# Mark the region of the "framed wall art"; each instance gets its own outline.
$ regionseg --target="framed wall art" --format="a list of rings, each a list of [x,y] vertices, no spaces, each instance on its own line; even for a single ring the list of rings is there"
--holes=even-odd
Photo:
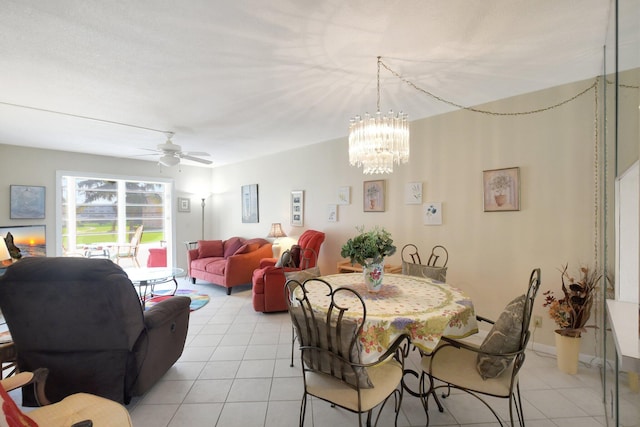
[[[423,225],[442,225],[442,202],[428,202],[423,204]]]
[[[190,212],[190,199],[186,198],[180,198],[179,196],[178,201],[178,212]]]
[[[337,222],[338,216],[338,205],[334,204],[330,204],[328,205],[327,216],[327,221],[330,222]]]
[[[483,171],[483,204],[485,212],[504,211],[516,211],[520,210],[520,167],[507,168],[490,170]]]
[[[12,234],[14,243],[20,250],[22,257],[46,257],[46,229],[45,225],[29,225],[27,226],[4,226],[0,227],[0,236],[6,238],[8,233]]]
[[[350,187],[348,186],[343,186],[345,187],[340,187],[338,188],[337,199],[338,199],[337,204],[340,205],[349,205],[350,203]]]
[[[300,227],[304,225],[304,191],[300,190],[296,190],[291,192],[291,225]]]
[[[422,182],[411,182],[406,184],[405,191],[405,204],[422,204]]]
[[[385,212],[385,180],[376,180],[374,181],[365,181],[363,185],[363,208],[364,212]]]
[[[242,213],[242,223],[259,223],[258,188],[258,184],[252,184],[250,185],[245,185],[241,187]]]
[[[45,204],[46,188],[42,186],[10,185],[10,219],[45,219]]]

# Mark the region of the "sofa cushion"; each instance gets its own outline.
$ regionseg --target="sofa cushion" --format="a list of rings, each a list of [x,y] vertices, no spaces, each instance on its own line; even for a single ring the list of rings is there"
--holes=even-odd
[[[196,259],[191,261],[191,269],[195,270],[204,271],[208,271],[207,265],[219,262],[225,263],[225,259],[221,257],[209,257],[207,258],[202,258]]]
[[[227,264],[226,260],[224,259],[219,259],[214,262],[210,262],[206,264],[205,269],[206,272],[214,274],[223,276],[225,272],[225,268]]]
[[[198,258],[217,257],[221,257],[224,255],[223,244],[222,240],[198,240]]]
[[[233,255],[243,244],[244,242],[242,238],[238,237],[232,237],[224,242],[224,255],[223,253],[224,258],[228,258],[228,257]]]

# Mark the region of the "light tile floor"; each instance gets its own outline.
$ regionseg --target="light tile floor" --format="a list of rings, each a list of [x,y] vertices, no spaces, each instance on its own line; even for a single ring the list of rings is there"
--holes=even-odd
[[[196,289],[211,296],[210,304],[191,314],[189,332],[184,353],[174,367],[145,395],[134,399],[128,407],[135,427],[180,427],[184,426],[253,427],[297,426],[303,385],[297,352],[294,367],[290,367],[291,325],[288,313],[255,313],[251,303],[251,290],[249,286],[236,287],[228,297],[224,288],[202,283],[192,285],[182,278],[179,287]],[[575,426],[594,427],[606,425],[599,369],[581,365],[578,375],[563,374],[555,367],[555,358],[529,351],[520,379],[527,427]],[[476,400],[465,394],[457,393],[444,400],[445,411],[441,413],[434,408],[430,412],[430,426],[465,426],[486,427],[499,425],[489,411]],[[308,405],[305,427],[357,425],[357,415],[312,398]],[[398,426],[424,426],[427,419],[419,400],[405,393]],[[499,414],[505,420],[509,420],[507,400],[495,399]],[[393,425],[391,408],[384,410],[379,426]],[[418,363],[417,352],[412,352],[409,363]],[[639,403],[637,394],[629,397],[629,402]]]

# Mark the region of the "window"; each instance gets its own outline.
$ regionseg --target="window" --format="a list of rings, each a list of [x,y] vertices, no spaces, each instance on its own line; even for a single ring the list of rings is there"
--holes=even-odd
[[[58,218],[57,233],[60,251],[77,251],[92,245],[101,244],[105,245],[129,242],[138,226],[144,225],[139,260],[141,265],[145,265],[148,252],[143,248],[158,247],[172,240],[172,224],[171,197],[172,181],[159,179],[118,177],[59,171],[58,176],[57,211],[62,213]],[[168,265],[171,265],[171,245],[167,245]]]

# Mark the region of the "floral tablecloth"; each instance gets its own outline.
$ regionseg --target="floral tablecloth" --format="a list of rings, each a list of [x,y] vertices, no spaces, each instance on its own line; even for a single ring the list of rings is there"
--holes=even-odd
[[[447,284],[430,279],[403,275],[385,273],[382,288],[378,293],[370,293],[365,285],[362,273],[323,276],[320,278],[331,284],[332,288],[347,287],[358,292],[365,302],[367,313],[361,336],[364,363],[376,360],[400,334],[406,333],[410,336],[412,344],[424,351],[432,351],[442,336],[457,338],[468,336],[478,331],[473,305],[470,299],[460,290]],[[346,296],[339,303],[349,306],[349,300],[355,302],[354,297]],[[313,302],[313,288],[309,288],[311,298]],[[327,290],[319,287],[318,292]],[[354,317],[362,314],[354,313]]]

